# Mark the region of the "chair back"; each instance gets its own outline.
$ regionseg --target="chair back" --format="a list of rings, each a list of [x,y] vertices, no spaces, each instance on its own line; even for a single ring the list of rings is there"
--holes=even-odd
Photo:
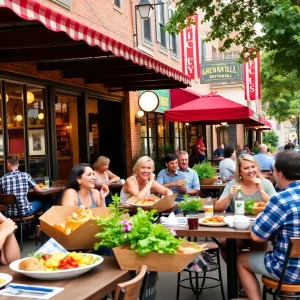
[[[143,265],[142,265],[140,271],[137,276],[133,279],[123,283],[118,284],[115,293],[114,300],[138,300],[140,295],[141,290],[144,278],[147,270],[147,266]]]
[[[289,240],[288,248],[286,254],[285,261],[283,267],[282,273],[280,277],[276,291],[278,294],[279,295],[283,282],[286,271],[289,261],[290,258],[299,258],[300,256],[300,237],[290,237]]]
[[[18,202],[15,195],[13,194],[0,194],[0,204],[3,205],[16,205],[18,213],[18,216],[21,216],[19,207]]]

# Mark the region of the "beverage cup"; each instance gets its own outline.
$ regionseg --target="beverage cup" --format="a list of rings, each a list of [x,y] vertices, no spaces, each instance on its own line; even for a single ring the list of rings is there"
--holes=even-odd
[[[46,188],[49,188],[49,177],[44,177],[45,184]]]
[[[213,205],[204,205],[205,218],[210,217],[214,216],[213,215],[213,211],[214,209]]]
[[[186,216],[187,218],[189,230],[194,230],[198,229],[199,225],[199,215],[197,214],[189,214]]]
[[[226,177],[222,177],[222,183],[226,183],[227,180]]]

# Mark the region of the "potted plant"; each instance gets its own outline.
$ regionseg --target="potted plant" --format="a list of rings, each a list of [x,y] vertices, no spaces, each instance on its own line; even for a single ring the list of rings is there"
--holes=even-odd
[[[193,171],[194,169],[197,173],[200,181],[200,184],[212,184],[216,179],[216,169],[212,166],[210,162],[203,162],[200,164],[195,164],[193,167]]]
[[[110,215],[106,218],[98,218],[97,223],[100,227],[99,233],[95,236],[99,238],[99,242],[95,243],[94,249],[96,250],[101,246],[112,248],[121,269],[130,270],[139,270],[142,264],[147,265],[149,271],[179,272],[201,252],[203,251],[203,247],[186,241],[175,236],[176,232],[163,227],[162,224],[153,224],[155,210],[149,211],[145,211],[139,207],[136,214],[130,217],[125,210],[120,208],[119,203],[119,197],[116,195],[112,197],[113,201],[110,205]]]
[[[201,209],[203,204],[201,199],[199,198],[188,198],[188,196],[186,193],[184,196],[184,201],[181,201],[178,205],[178,206],[182,211],[184,216],[186,216],[188,214],[198,214],[200,209]]]

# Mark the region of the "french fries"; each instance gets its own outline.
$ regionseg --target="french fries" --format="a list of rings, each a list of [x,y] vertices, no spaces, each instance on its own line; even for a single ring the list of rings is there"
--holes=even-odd
[[[202,223],[225,223],[224,220],[225,219],[221,216],[216,215],[216,216],[209,217],[204,219],[203,221],[202,219]]]
[[[151,205],[155,204],[158,200],[154,199],[143,199],[141,200],[137,200],[134,202],[135,204],[146,205]]]
[[[53,227],[65,234],[68,235],[79,227],[86,222],[90,220],[96,220],[97,216],[94,214],[92,210],[88,208],[83,208],[81,207],[77,209],[72,213],[72,216],[68,217],[65,224],[61,223],[54,223]]]

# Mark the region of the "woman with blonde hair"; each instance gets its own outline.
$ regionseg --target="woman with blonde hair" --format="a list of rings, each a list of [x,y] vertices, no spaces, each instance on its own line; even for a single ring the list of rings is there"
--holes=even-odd
[[[120,200],[122,203],[129,199],[131,196],[135,196],[139,198],[143,198],[148,197],[151,193],[151,189],[161,195],[172,195],[173,193],[171,190],[156,182],[155,179],[155,175],[153,174],[154,168],[154,162],[151,158],[147,156],[143,156],[138,159],[133,168],[133,175],[127,178],[122,188],[120,195]]]
[[[108,157],[104,156],[99,156],[93,165],[94,174],[96,178],[95,182],[96,188],[100,188],[102,184],[105,184],[109,186],[110,184],[116,182],[120,180],[120,177],[116,175],[109,170],[110,159]]]
[[[267,203],[276,192],[271,182],[267,179],[265,179],[260,171],[259,166],[254,157],[248,154],[241,154],[237,159],[236,164],[235,179],[228,183],[219,199],[215,204],[215,212],[222,212],[230,206],[233,212],[234,204],[234,198],[238,191],[238,186],[241,186],[241,193],[245,201],[250,198]],[[237,254],[243,249],[249,247],[253,250],[267,250],[269,246],[268,243],[260,243],[252,242],[252,240],[241,240],[237,240]],[[220,239],[220,243],[224,247],[220,247],[220,251],[225,262],[226,260],[226,239]],[[240,296],[243,296],[243,292],[240,285]]]

